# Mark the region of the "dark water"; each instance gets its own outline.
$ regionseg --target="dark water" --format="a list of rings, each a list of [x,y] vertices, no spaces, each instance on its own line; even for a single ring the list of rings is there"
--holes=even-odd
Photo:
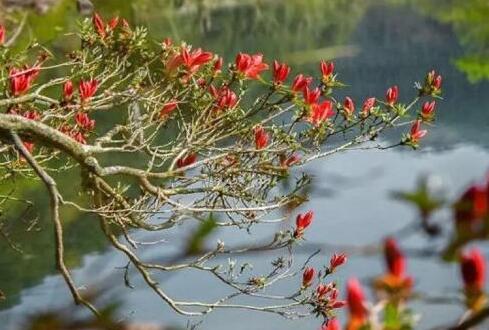
[[[479,18],[489,16],[489,3],[485,1],[309,1],[237,1],[213,2],[209,7],[197,5],[190,1],[186,6],[177,8],[164,1],[100,1],[96,3],[104,14],[116,12],[135,22],[149,25],[151,34],[160,38],[168,36],[204,47],[233,60],[237,51],[262,51],[268,60],[276,58],[288,61],[297,71],[316,72],[318,60],[334,58],[341,79],[352,86],[339,94],[353,96],[358,104],[367,96],[382,96],[389,85],[398,84],[401,90],[401,99],[407,102],[414,95],[413,82],[421,79],[432,67],[443,74],[445,99],[438,104],[438,118],[420,150],[354,151],[318,161],[308,166],[307,171],[314,176],[311,199],[306,207],[315,210],[317,215],[314,230],[308,234],[309,243],[359,245],[379,242],[386,233],[395,232],[416,218],[416,212],[406,205],[393,201],[389,196],[390,191],[414,188],[419,175],[434,174],[451,196],[458,194],[465,185],[483,176],[489,168],[489,83],[483,79],[472,83],[489,63],[489,23]],[[69,260],[78,284],[104,283],[110,287],[103,298],[107,301],[120,300],[124,305],[122,317],[184,326],[187,320],[174,314],[134,276],[135,291],[123,288],[122,273],[114,268],[125,265],[124,258],[107,249],[88,219],[78,219],[73,215],[68,215]],[[27,253],[20,256],[2,245],[0,287],[10,298],[1,304],[0,321],[8,330],[26,314],[70,303],[67,289],[54,271],[49,226],[40,226],[40,231],[23,236],[22,246]],[[203,321],[202,329],[275,329],[318,328],[319,321],[313,319],[290,321],[264,314],[227,310],[214,312]],[[458,270],[437,260],[409,259],[409,270],[417,280],[416,289],[434,296],[458,296]],[[168,293],[182,298],[217,297],[226,292],[217,282],[191,271],[177,276],[158,278]],[[459,305],[450,304],[433,306],[417,302],[412,305],[416,312],[423,312],[420,330],[457,319],[464,311]],[[76,14],[71,6],[64,4],[50,15],[53,25],[62,28],[53,34],[42,22],[42,18],[30,18],[33,31],[39,33],[39,38],[49,43],[59,31],[73,29]],[[379,257],[364,257],[352,255],[349,264],[336,275],[340,286],[352,275],[366,280],[378,274],[382,266]],[[420,247],[431,243],[415,235],[403,241],[405,247]],[[245,257],[260,267],[272,259],[271,255]],[[168,243],[166,249],[178,246],[178,235],[164,233]],[[149,258],[164,257],[159,249],[146,249],[142,256]],[[229,244],[243,239],[234,232],[222,235]],[[329,256],[330,250],[325,249],[315,261],[319,266]],[[259,228],[253,233],[263,237],[271,229]],[[53,42],[60,53],[70,45]],[[384,137],[392,142],[398,135]],[[39,194],[34,187],[30,194]],[[143,236],[147,241],[155,237]]]

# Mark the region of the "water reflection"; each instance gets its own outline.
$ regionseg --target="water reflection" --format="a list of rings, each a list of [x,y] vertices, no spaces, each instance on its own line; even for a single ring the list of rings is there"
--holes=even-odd
[[[444,75],[445,100],[439,104],[437,121],[425,143],[425,149],[419,153],[395,151],[383,152],[357,152],[336,156],[328,161],[315,163],[309,169],[318,178],[314,186],[309,206],[324,216],[310,240],[318,243],[375,242],[385,230],[392,231],[401,227],[414,217],[413,211],[388,199],[388,191],[412,186],[420,173],[438,172],[455,192],[473,178],[481,176],[489,163],[489,83],[481,79],[489,79],[489,24],[487,20],[489,4],[486,0],[453,1],[419,0],[353,1],[347,0],[237,1],[100,0],[93,2],[105,16],[116,14],[129,18],[132,23],[147,24],[155,37],[162,38],[168,36],[210,49],[231,60],[238,51],[262,51],[268,59],[278,58],[293,63],[297,71],[316,71],[318,58],[335,58],[342,79],[352,85],[342,93],[354,96],[358,103],[369,95],[382,96],[388,85],[400,84],[402,100],[408,100],[414,93],[412,82],[422,77],[433,66]],[[2,244],[0,284],[8,299],[0,304],[0,308],[15,307],[0,314],[0,321],[13,320],[29,311],[69,302],[69,297],[59,277],[46,275],[53,273],[52,236],[48,223],[40,222],[32,232],[25,233],[25,227],[10,226],[11,237],[20,243],[26,254],[20,255]],[[124,300],[136,319],[159,320],[183,325],[186,321],[171,313],[137,281],[137,291],[124,291],[120,273],[113,274],[114,268],[124,264],[124,260],[109,251],[101,257],[95,255],[83,256],[92,251],[101,250],[104,244],[89,220],[67,212],[64,216],[68,229],[69,266],[83,265],[75,274],[80,283],[111,279],[115,284],[111,295]],[[52,43],[59,56],[76,45],[55,39],[60,33],[75,30],[77,14],[74,1],[61,2],[43,17],[29,16],[29,31],[18,43],[24,43],[34,34],[41,42]],[[235,329],[263,328],[292,329],[300,325],[314,328],[318,322],[291,323],[268,316],[234,312],[225,315],[217,313],[206,319],[204,328],[224,329],[232,317]],[[453,266],[436,266],[419,286],[431,292],[456,289],[449,279],[455,277]],[[376,259],[353,259],[342,275],[358,273],[371,266],[362,276],[367,277],[375,274]],[[459,308],[452,306],[431,307],[423,327],[434,324],[443,316],[460,314]],[[186,281],[196,281],[195,275],[187,274],[179,278],[165,279],[173,294],[184,294]],[[43,204],[46,197],[38,187],[20,187],[27,195]],[[412,262],[413,273],[434,266],[422,261]],[[192,294],[203,293],[212,283],[203,281],[202,288]],[[160,257],[159,251],[153,251],[148,257]],[[338,179],[349,177],[359,178],[346,182]],[[41,210],[40,218],[45,220],[47,210]],[[410,242],[413,246],[420,243],[419,237]],[[256,258],[257,264],[263,264],[263,259]]]

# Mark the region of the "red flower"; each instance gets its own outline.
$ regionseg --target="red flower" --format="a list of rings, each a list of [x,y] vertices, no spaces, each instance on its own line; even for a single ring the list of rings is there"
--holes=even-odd
[[[197,156],[195,153],[191,153],[189,154],[184,156],[178,159],[176,165],[177,163],[177,167],[180,168],[188,166],[196,162],[197,158]]]
[[[394,238],[389,237],[385,240],[384,245],[384,252],[385,258],[389,273],[394,276],[398,278],[404,278],[405,274],[406,262],[405,257],[401,251]]]
[[[5,41],[6,30],[4,26],[0,24],[0,45],[3,45]]]
[[[303,94],[305,103],[310,105],[315,103],[318,101],[321,94],[321,92],[319,88],[315,88],[315,89],[311,91],[308,86],[306,86],[303,91]]]
[[[106,35],[105,24],[103,20],[99,14],[95,12],[92,18],[92,22],[96,31],[102,39],[105,38]]]
[[[237,95],[232,90],[227,87],[223,87],[218,91],[214,89],[214,93],[216,93],[215,97],[217,98],[217,108],[221,110],[224,109],[230,109],[234,108],[238,101]]]
[[[369,97],[371,98],[367,98],[363,104],[362,109],[361,115],[364,117],[367,117],[370,113],[371,110],[375,104],[376,100],[376,98],[374,97]]]
[[[386,93],[386,99],[388,104],[391,105],[391,106],[397,102],[399,94],[399,91],[398,86],[393,86],[388,89]]]
[[[341,330],[341,326],[338,320],[339,319],[334,318],[333,319],[329,319],[327,322],[322,325],[321,330]]]
[[[296,154],[292,154],[292,155],[286,158],[281,159],[281,166],[285,168],[287,168],[300,162],[301,158]]]
[[[311,83],[313,79],[312,77],[305,76],[302,74],[300,74],[296,76],[291,87],[292,91],[295,92],[304,91],[305,88]]]
[[[346,97],[343,104],[345,118],[348,119],[353,115],[355,110],[355,106],[353,101],[350,97]]]
[[[313,104],[312,105],[309,116],[307,120],[312,124],[315,126],[319,126],[324,122],[330,117],[334,115],[334,112],[332,108],[333,106],[331,101],[327,100],[321,103],[317,103]]]
[[[350,278],[347,283],[347,302],[349,309],[350,314],[352,321],[359,322],[365,322],[367,317],[367,311],[365,307],[365,298],[363,290],[359,281],[355,278]]]
[[[436,105],[435,101],[431,101],[433,102],[425,102],[422,107],[421,116],[423,120],[427,120],[428,121],[433,119],[435,111],[435,105]]]
[[[86,130],[92,130],[95,126],[95,120],[89,118],[88,114],[84,112],[78,112],[75,116],[75,120],[78,126],[83,129]]]
[[[442,81],[442,76],[438,74],[437,74],[435,70],[433,70],[429,72],[426,79],[427,85],[434,91],[438,91],[441,89]]]
[[[346,255],[342,253],[343,254],[337,254],[335,253],[330,259],[330,264],[329,268],[330,272],[332,272],[338,267],[346,263],[347,259]]]
[[[333,74],[334,68],[334,63],[332,62],[321,61],[320,66],[320,68],[322,75],[323,80],[329,80],[330,76]]]
[[[264,128],[262,126],[258,126],[254,128],[255,141],[255,145],[258,150],[265,148],[268,145],[269,141],[269,136],[266,132]]]
[[[82,103],[86,101],[88,101],[93,97],[96,92],[98,88],[98,81],[94,79],[92,79],[88,81],[81,81],[79,85],[79,90],[80,96]]]
[[[177,100],[172,100],[172,101],[165,103],[159,113],[160,118],[162,118],[168,115],[176,109],[179,103]]]
[[[268,69],[268,65],[265,63],[263,63],[263,55],[258,53],[253,55],[243,53],[239,53],[236,58],[235,62],[237,71],[241,73],[247,78],[253,79],[257,79],[261,72]]]
[[[74,88],[73,89],[73,84],[71,80],[67,80],[63,86],[63,94],[64,100],[68,102],[69,101],[72,99]]]
[[[25,93],[31,86],[33,82],[40,72],[39,67],[36,66],[22,70],[14,68],[10,69],[9,75],[11,91],[14,96],[18,96]]]
[[[183,63],[187,68],[189,72],[195,72],[204,64],[212,60],[213,56],[212,52],[205,52],[200,48],[197,49],[190,52],[188,50],[186,47],[183,47],[180,54]]]
[[[182,47],[180,54],[176,55],[168,61],[167,66],[168,70],[172,71],[178,67],[183,64],[187,69],[189,73],[194,73],[199,70],[200,67],[205,64],[212,60],[213,56],[212,52],[205,52],[200,48],[189,52],[188,47]]]
[[[110,19],[107,25],[108,26],[110,30],[114,30],[117,26],[119,23],[119,17],[112,17],[114,18]]]
[[[469,253],[464,253],[461,258],[461,271],[464,284],[467,291],[476,292],[481,292],[484,290],[485,282],[485,276],[486,264],[484,258],[479,249],[475,248],[468,252]]]
[[[297,238],[301,238],[304,232],[304,231],[312,222],[314,214],[313,211],[308,211],[307,213],[303,214],[298,214],[296,218],[296,228],[294,232],[294,237]]]
[[[318,299],[321,299],[329,293],[333,288],[334,287],[330,284],[327,285],[323,284],[319,284],[317,288],[316,289],[316,294]]]
[[[26,148],[29,153],[32,153],[35,145],[33,144],[35,143],[29,142],[23,142],[24,147]]]
[[[416,120],[412,126],[410,132],[410,138],[412,142],[416,143],[421,139],[427,134],[427,130],[421,130],[421,120]]]
[[[482,219],[487,213],[489,209],[489,194],[486,188],[482,186],[478,185],[472,185],[466,190],[455,204],[454,206],[455,212],[455,217],[457,224],[460,230],[464,226],[469,226],[466,228],[471,229],[474,220]]]
[[[315,271],[315,269],[310,267],[306,267],[303,273],[302,285],[304,288],[309,287],[312,283],[314,279]]]
[[[287,64],[283,63],[279,63],[278,61],[274,61],[273,66],[273,71],[274,83],[278,85],[283,83],[287,78],[290,73],[291,69]]]

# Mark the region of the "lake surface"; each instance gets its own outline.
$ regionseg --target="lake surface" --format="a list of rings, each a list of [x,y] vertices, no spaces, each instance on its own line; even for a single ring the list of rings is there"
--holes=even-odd
[[[160,38],[167,36],[188,41],[233,59],[237,51],[262,51],[270,62],[274,58],[290,61],[298,71],[315,72],[320,58],[335,58],[336,69],[341,79],[353,86],[341,91],[340,95],[352,95],[359,105],[365,97],[373,95],[382,97],[387,87],[397,83],[400,87],[402,101],[409,101],[414,94],[413,82],[422,79],[428,70],[435,69],[444,76],[444,100],[438,102],[437,119],[420,151],[402,149],[353,151],[311,163],[305,170],[314,177],[309,203],[302,209],[313,209],[317,214],[313,229],[307,235],[309,245],[324,245],[324,249],[314,262],[317,266],[329,258],[331,245],[364,245],[379,243],[385,234],[395,232],[417,218],[415,210],[390,198],[391,191],[412,189],[421,175],[436,174],[451,197],[456,196],[469,183],[484,176],[489,167],[489,84],[485,79],[475,83],[471,69],[460,70],[460,58],[479,58],[489,47],[489,23],[469,26],[455,14],[466,10],[466,16],[475,14],[473,8],[489,14],[489,5],[483,1],[446,1],[441,6],[439,1],[312,1],[225,1],[223,6],[169,8],[161,1],[128,1],[120,11],[134,22],[148,24],[152,34]],[[76,282],[81,285],[104,284],[109,287],[102,299],[106,301],[123,301],[123,317],[184,327],[188,320],[175,314],[133,275],[131,280],[137,289],[131,290],[123,287],[122,272],[115,269],[125,264],[124,258],[104,245],[89,226],[72,224],[67,234]],[[8,250],[0,259],[2,289],[8,293],[8,301],[0,304],[0,323],[7,329],[18,329],[19,320],[31,313],[70,304],[68,291],[60,277],[53,272],[49,235],[43,235],[39,240],[33,235],[22,244],[33,252],[20,258]],[[318,319],[291,321],[266,314],[227,310],[214,312],[203,320],[201,329],[297,329],[315,329],[319,327]],[[408,268],[417,280],[416,289],[432,296],[458,296],[459,284],[458,268],[432,260],[410,258]],[[216,297],[226,292],[218,283],[192,271],[176,276],[157,277],[169,294],[181,297]],[[419,330],[456,320],[463,312],[462,307],[454,304],[427,305],[417,301],[413,305],[414,311],[423,312]],[[348,264],[335,275],[341,287],[349,276],[356,276],[366,281],[379,274],[383,266],[379,256],[352,256]],[[439,245],[420,236],[414,236],[402,241],[404,247],[413,248]],[[238,258],[253,261],[257,268],[263,267],[274,256],[265,254]],[[167,254],[177,250],[179,235],[165,233]],[[221,237],[229,244],[259,238],[228,233]],[[159,247],[146,250],[143,255],[148,259],[169,257]],[[73,27],[70,19],[76,15],[71,6],[66,6],[66,17],[59,25],[66,29]],[[108,14],[115,7],[113,1],[99,2],[101,11]],[[259,227],[253,234],[263,237],[275,229]],[[383,137],[387,141],[395,141],[397,135]],[[305,258],[309,252],[305,244],[301,257]],[[154,239],[153,234],[139,237],[146,240]],[[43,256],[44,266],[38,263],[39,254]],[[19,262],[15,268],[11,269],[12,262]]]

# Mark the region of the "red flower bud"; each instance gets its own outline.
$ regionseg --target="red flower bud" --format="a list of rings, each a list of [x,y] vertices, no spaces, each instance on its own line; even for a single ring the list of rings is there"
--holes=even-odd
[[[282,167],[287,168],[298,163],[301,159],[299,155],[293,154],[292,155],[286,158],[284,157],[281,161],[281,165]]]
[[[279,63],[278,61],[274,61],[273,66],[273,71],[274,83],[278,85],[283,83],[287,78],[290,73],[291,69],[287,64],[283,63]]]
[[[306,86],[303,91],[303,94],[305,103],[311,105],[317,102],[318,101],[321,94],[321,92],[319,88],[315,88],[315,89],[311,91],[308,86]]]
[[[168,37],[164,39],[162,43],[165,48],[167,48],[171,46],[172,46],[173,42],[171,38]]]
[[[346,263],[347,259],[346,255],[342,253],[343,254],[337,254],[335,253],[330,259],[330,263],[329,270],[332,272],[338,267]]]
[[[191,153],[189,154],[184,156],[178,159],[176,165],[177,163],[177,167],[180,168],[188,166],[196,162],[197,158],[197,156],[195,153]]]
[[[311,77],[304,76],[303,74],[300,74],[296,76],[291,87],[292,91],[295,92],[304,91],[305,88],[312,82],[313,78]]]
[[[27,119],[33,120],[35,121],[40,120],[40,116],[38,112],[36,111],[27,111],[22,115]]]
[[[221,72],[223,64],[223,58],[219,56],[218,56],[214,64],[214,66],[213,68],[215,73]]]
[[[35,145],[33,144],[35,143],[29,142],[23,142],[24,147],[26,148],[29,153],[32,153]]]
[[[486,265],[485,260],[482,254],[478,249],[475,248],[470,251],[462,255],[461,260],[461,271],[463,280],[466,290],[473,292],[483,292],[485,285],[485,275]]]
[[[363,117],[367,117],[370,113],[371,110],[375,104],[376,100],[374,97],[371,97],[369,98],[364,101],[361,114]]]
[[[296,218],[296,228],[294,232],[294,237],[297,238],[301,238],[305,229],[312,223],[313,218],[314,214],[313,211],[308,211],[307,213],[303,214],[298,214]]]
[[[385,240],[384,245],[384,254],[389,273],[394,276],[398,278],[404,278],[405,274],[406,262],[405,257],[403,254],[394,238],[389,237]]]
[[[265,148],[268,145],[269,141],[269,137],[265,130],[262,126],[258,126],[254,128],[255,141],[255,145],[258,150]]]
[[[353,115],[355,110],[355,106],[353,101],[350,97],[346,97],[343,104],[344,114],[346,119],[349,119]]]
[[[75,116],[75,120],[78,126],[84,130],[92,130],[95,126],[95,120],[90,119],[86,113],[84,112],[78,112]]]
[[[455,214],[455,219],[459,228],[466,226],[471,227],[474,221],[482,218],[488,213],[489,209],[489,194],[487,188],[479,185],[472,185],[466,190],[455,204],[454,206]]]
[[[412,141],[412,142],[416,143],[421,139],[427,134],[427,130],[421,130],[421,120],[416,120],[413,124],[410,131],[410,138]]]
[[[388,104],[392,106],[394,104],[397,102],[399,94],[399,91],[398,86],[393,86],[388,89],[386,93],[386,100]]]
[[[119,23],[119,17],[113,17],[113,18],[109,20],[108,24],[107,24],[110,30],[114,30],[117,26]]]
[[[314,268],[308,267],[304,270],[303,274],[302,285],[304,287],[309,287],[312,283],[314,279],[315,272]]]
[[[334,63],[332,62],[321,61],[320,66],[320,68],[322,75],[323,80],[328,80],[333,73],[334,69]]]
[[[177,107],[179,103],[177,100],[173,100],[163,105],[162,109],[161,109],[159,114],[160,118],[166,117],[168,115],[174,111]]]
[[[319,284],[317,288],[316,289],[316,294],[318,299],[321,299],[325,297],[333,288],[334,287],[330,284],[327,285],[323,284]]]
[[[244,75],[247,78],[254,79],[258,79],[260,73],[268,69],[268,65],[265,63],[263,63],[263,55],[259,53],[252,55],[243,53],[239,53],[236,58],[235,63],[237,71]]]
[[[421,116],[423,119],[428,121],[433,119],[435,111],[435,105],[436,105],[435,101],[431,101],[433,102],[425,102],[422,107]]]
[[[9,73],[9,78],[10,82],[11,92],[14,96],[18,96],[24,94],[31,87],[32,83],[38,75],[40,70],[38,66],[33,66],[35,67],[27,68],[22,70],[14,68],[11,69]]]
[[[96,31],[102,39],[105,38],[106,35],[105,24],[103,20],[99,14],[98,13],[94,13],[92,18],[92,22]]]
[[[227,109],[231,109],[235,107],[238,101],[237,95],[232,90],[227,87],[224,87],[217,91],[214,86],[214,90],[213,91],[211,87],[211,93],[216,93],[215,97],[217,100],[217,108],[220,110]]]
[[[72,99],[74,88],[73,89],[73,84],[71,80],[67,80],[63,86],[63,94],[64,100],[68,102],[69,101]]]
[[[88,101],[93,97],[96,92],[98,88],[98,81],[94,79],[92,79],[88,81],[81,81],[79,85],[79,92],[82,103]]]

